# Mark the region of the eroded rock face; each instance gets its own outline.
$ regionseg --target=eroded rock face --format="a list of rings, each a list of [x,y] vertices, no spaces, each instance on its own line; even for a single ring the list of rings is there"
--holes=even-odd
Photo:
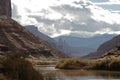
[[[0,0],[0,16],[3,15],[10,17],[11,17],[11,0]]]

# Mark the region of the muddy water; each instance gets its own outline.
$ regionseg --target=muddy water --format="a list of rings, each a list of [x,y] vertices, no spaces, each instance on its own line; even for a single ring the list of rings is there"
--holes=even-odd
[[[52,80],[50,79],[55,80],[120,80],[120,72],[108,71],[94,71],[80,70],[63,70],[55,69],[54,65],[38,65],[40,66],[36,66],[36,69],[42,73],[44,75],[45,79],[43,80]]]

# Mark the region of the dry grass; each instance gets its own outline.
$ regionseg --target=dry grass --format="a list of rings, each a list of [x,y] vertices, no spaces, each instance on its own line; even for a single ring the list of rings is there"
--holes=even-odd
[[[64,59],[58,62],[56,66],[56,68],[63,69],[85,69],[100,70],[109,70],[120,71],[120,58],[110,58],[112,59],[105,58],[97,60],[85,60],[77,59],[71,58],[73,59]]]
[[[35,70],[30,62],[26,61],[24,58],[16,56],[11,56],[13,57],[9,57],[4,60],[3,60],[2,64],[3,66],[2,73],[5,73],[3,74],[11,79],[9,80],[43,80],[43,79],[42,75]]]
[[[106,58],[102,58],[104,59],[94,61],[92,67],[92,69],[103,70],[111,70],[120,71],[120,58],[110,58],[112,59]]]
[[[84,67],[84,68],[88,66],[89,62],[88,61],[74,58],[70,59],[69,57],[68,59],[64,59],[58,62],[56,66],[56,68],[63,69],[80,69]]]

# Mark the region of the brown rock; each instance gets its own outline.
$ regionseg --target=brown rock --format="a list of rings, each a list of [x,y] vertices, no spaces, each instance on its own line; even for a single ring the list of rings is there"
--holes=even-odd
[[[9,50],[14,52],[17,51],[21,52],[22,53],[40,56],[51,57],[64,57],[64,54],[63,54],[59,51],[53,48],[53,46],[52,48],[50,44],[47,44],[49,43],[35,36],[31,33],[28,31],[23,27],[15,21],[8,17],[4,16],[0,16],[0,42],[5,45],[8,46]]]
[[[0,16],[3,15],[10,17],[11,17],[11,0],[0,0]]]

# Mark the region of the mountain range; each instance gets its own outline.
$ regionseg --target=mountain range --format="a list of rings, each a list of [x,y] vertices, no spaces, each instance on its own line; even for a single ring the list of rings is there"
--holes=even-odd
[[[95,36],[88,38],[77,37],[71,36],[61,36],[53,38],[50,37],[40,32],[36,26],[34,25],[26,25],[28,26],[24,26],[24,27],[35,35],[41,38],[51,44],[52,46],[53,47],[58,49],[67,55],[74,57],[83,56],[88,54],[92,52],[95,52],[100,45],[106,41],[111,39],[113,37],[117,35],[111,34],[107,34]]]
[[[61,36],[54,38],[57,42],[61,42],[59,41],[63,42],[62,41],[66,43],[68,46],[69,44],[69,48],[66,49],[70,52],[70,54],[73,56],[83,56],[88,54],[92,52],[95,52],[100,45],[106,41],[110,40],[111,39],[115,36],[117,35],[111,34],[103,34],[105,35],[92,36],[94,37],[86,38],[79,37],[69,36]]]

